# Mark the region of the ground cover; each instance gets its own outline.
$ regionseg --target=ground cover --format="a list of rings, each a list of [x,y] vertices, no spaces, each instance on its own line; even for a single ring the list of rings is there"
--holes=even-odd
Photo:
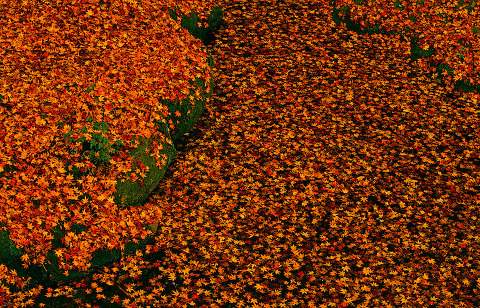
[[[480,74],[475,64],[478,59],[480,50],[478,49],[480,29],[478,8],[475,1],[451,1],[447,3],[437,3],[429,1],[418,1],[414,2],[395,0],[376,1],[374,2],[350,0],[334,0],[330,2],[333,6],[332,16],[337,24],[344,22],[348,29],[364,34],[380,33],[394,35],[400,35],[411,43],[410,54],[412,60],[419,60],[419,65],[428,71],[441,82],[450,87],[464,91],[480,91],[479,80]]]
[[[478,94],[447,90],[409,57],[410,42],[384,34],[361,35],[335,23],[331,6],[324,1],[297,0],[225,1],[220,2],[225,11],[225,27],[220,30],[211,50],[215,63],[212,74],[217,82],[209,112],[198,124],[195,139],[183,146],[165,179],[144,206],[159,208],[153,239],[141,250],[100,269],[91,277],[47,290],[42,302],[57,300],[75,306],[115,304],[119,306],[201,306],[205,307],[262,306],[360,307],[445,306],[474,307],[479,305],[479,233],[478,213],[480,178]],[[19,302],[35,296],[23,291],[13,297]],[[11,272],[10,281],[20,283]]]

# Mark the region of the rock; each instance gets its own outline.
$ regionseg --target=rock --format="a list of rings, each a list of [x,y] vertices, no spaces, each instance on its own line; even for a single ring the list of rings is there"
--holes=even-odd
[[[154,226],[160,210],[144,204],[149,195],[158,185],[176,155],[175,142],[193,127],[205,108],[205,101],[212,92],[212,80],[209,73],[210,60],[203,45],[173,21],[158,25],[169,14],[157,9],[157,1],[144,1],[145,8],[121,4],[118,0],[115,21],[109,29],[94,30],[104,25],[96,3],[74,4],[62,9],[41,7],[19,21],[42,16],[38,29],[49,28],[53,45],[74,46],[93,44],[74,51],[64,50],[64,54],[74,54],[74,59],[65,59],[71,64],[63,67],[52,49],[33,55],[29,54],[24,64],[12,56],[33,48],[20,50],[23,44],[44,40],[45,33],[27,28],[17,27],[29,40],[18,40],[8,47],[15,51],[5,55],[5,61],[26,66],[41,78],[42,83],[26,83],[14,68],[7,68],[0,84],[0,133],[0,184],[0,262],[17,271],[20,276],[32,278],[32,282],[50,286],[88,274],[91,268],[95,269],[144,247],[152,239],[146,231]],[[13,3],[6,9],[24,14],[22,4]],[[93,36],[106,31],[113,37],[108,40]],[[67,26],[72,13],[80,16]],[[29,258],[29,266],[22,268],[23,258]],[[0,31],[0,39],[11,34]],[[22,146],[5,146],[7,142]],[[169,47],[155,50],[163,44]],[[140,17],[147,12],[153,15]],[[84,36],[93,35],[91,40]]]

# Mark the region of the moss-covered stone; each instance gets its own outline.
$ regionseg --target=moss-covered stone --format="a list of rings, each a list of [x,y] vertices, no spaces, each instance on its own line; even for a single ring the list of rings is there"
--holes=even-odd
[[[190,89],[189,94],[185,99],[172,101],[162,100],[162,103],[168,106],[170,112],[169,119],[172,120],[175,127],[171,134],[174,142],[178,141],[179,138],[192,129],[195,124],[204,112],[206,99],[211,95],[211,91],[206,93],[205,81],[198,78],[191,82],[192,88]],[[200,97],[195,98],[194,94],[196,91],[200,91]]]
[[[152,138],[146,139],[141,137],[141,145],[139,146],[130,153],[134,158],[142,162],[145,166],[149,167],[149,171],[146,174],[145,178],[135,181],[124,181],[118,180],[116,185],[115,202],[122,207],[140,205],[144,204],[152,191],[156,188],[163,177],[167,169],[176,157],[176,150],[173,144],[169,143],[163,143],[163,150],[160,152],[167,155],[167,162],[160,168],[156,166],[155,158],[146,154],[146,148],[151,146],[152,142]],[[133,165],[133,169],[137,168]]]
[[[375,25],[368,24],[367,27],[362,27],[359,23],[352,20],[351,15],[351,10],[349,6],[345,6],[339,7],[336,6],[336,0],[332,0],[331,5],[333,6],[332,13],[332,18],[336,25],[341,25],[339,24],[344,23],[348,30],[356,32],[360,34],[382,34],[393,35],[399,33],[396,31],[389,31],[381,28],[377,22]]]
[[[167,161],[162,168],[158,168],[154,158],[146,154],[146,148],[152,145],[152,139],[140,137],[140,145],[131,151],[131,155],[150,168],[144,180],[117,182],[117,190],[115,196],[116,203],[120,206],[132,206],[144,204],[150,194],[157,186],[164,176],[167,169],[176,157],[175,143],[185,133],[190,131],[205,109],[205,102],[213,91],[213,79],[210,79],[210,91],[206,90],[205,81],[198,79],[191,82],[192,87],[189,95],[186,99],[173,102],[167,101],[161,101],[168,105],[170,112],[168,120],[173,120],[175,128],[172,132],[164,122],[158,122],[158,129],[166,135],[171,142],[163,144],[163,149],[161,153],[167,154]],[[117,249],[100,249],[95,251],[90,262],[92,266],[88,272],[82,272],[70,269],[67,276],[59,267],[55,249],[64,247],[62,240],[66,232],[62,222],[51,230],[53,237],[51,250],[47,252],[47,262],[41,266],[31,265],[26,269],[22,267],[21,257],[25,252],[17,247],[10,238],[8,231],[0,231],[0,263],[5,264],[10,268],[15,269],[20,276],[32,278],[32,284],[41,284],[48,287],[54,287],[69,281],[75,281],[87,276],[96,270],[104,266],[120,260],[122,256],[134,254],[138,250],[143,250],[147,244],[153,244],[154,237],[150,236],[143,240],[132,241],[123,246],[123,254]],[[122,147],[113,148],[111,143],[100,138],[101,142],[95,142],[83,148],[85,156],[89,156],[89,151],[102,151],[106,155],[112,155],[113,151],[121,151]],[[69,231],[79,234],[88,230],[87,226],[73,224]],[[105,132],[108,128],[107,124],[98,123],[96,127]],[[156,225],[145,225],[146,228],[156,232]],[[79,171],[74,176],[79,177],[85,175]],[[95,148],[94,144],[102,144],[103,148]],[[193,95],[200,90],[200,96]],[[213,61],[209,58],[209,63],[213,66]],[[85,197],[89,197],[86,192]]]
[[[118,206],[124,207],[144,204],[150,194],[158,185],[164,176],[167,169],[176,157],[176,149],[175,144],[183,135],[191,130],[204,111],[207,98],[213,94],[213,79],[203,80],[198,78],[190,83],[189,95],[185,99],[173,101],[159,100],[168,106],[170,112],[168,118],[163,122],[157,122],[158,128],[167,138],[160,153],[167,155],[166,163],[162,167],[157,167],[155,158],[147,154],[149,147],[153,145],[153,139],[135,136],[140,141],[139,146],[130,151],[129,155],[149,168],[144,179],[140,179],[136,181],[117,181],[114,199]],[[78,235],[84,232],[88,232],[88,227],[73,223],[68,231],[61,221],[57,226],[50,231],[53,236],[52,247],[46,254],[47,258],[45,263],[40,266],[34,265],[23,268],[21,258],[25,253],[24,249],[19,249],[11,239],[8,230],[0,228],[0,263],[16,270],[19,276],[31,278],[29,284],[34,285],[42,285],[46,287],[54,287],[89,276],[98,269],[120,260],[124,256],[134,254],[138,250],[144,250],[147,245],[151,245],[155,242],[154,235],[148,236],[144,239],[133,239],[120,249],[100,249],[94,252],[90,261],[92,266],[86,273],[70,269],[67,274],[59,268],[58,258],[54,250],[65,247],[62,242],[67,232],[73,232]],[[97,122],[93,123],[92,119],[87,119],[96,131],[90,140],[82,139],[75,140],[72,136],[74,132],[66,133],[64,137],[72,142],[81,142],[82,157],[89,160],[97,166],[107,166],[113,155],[124,150],[122,143],[114,142],[105,137],[110,124],[103,122]],[[77,179],[90,173],[89,169],[85,170],[72,166],[74,162],[66,162],[66,170]],[[218,28],[221,22],[221,10],[216,10],[209,18],[209,31]],[[0,171],[0,178],[6,172],[10,172],[11,166],[5,164]],[[71,299],[63,298],[57,298],[58,304],[72,303]],[[157,225],[144,226],[156,233]],[[94,84],[84,90],[87,94],[95,88]],[[209,65],[213,67],[213,60],[210,56],[207,60]],[[159,258],[163,255],[161,251],[156,253],[155,258]],[[82,197],[92,199],[87,191]],[[210,82],[210,91],[207,91],[206,82]],[[172,123],[174,128],[170,129],[167,123]],[[57,123],[57,127],[62,128],[63,123]],[[137,167],[133,165],[132,171]],[[44,294],[39,296],[44,299]]]
[[[157,122],[159,131],[171,138],[172,143],[164,143],[162,152],[167,156],[167,163],[159,169],[154,158],[145,154],[145,148],[151,145],[151,139],[141,138],[141,144],[129,154],[150,168],[143,180],[131,181],[117,181],[115,198],[115,202],[122,207],[129,206],[141,205],[145,203],[151,193],[158,185],[163,178],[168,168],[176,157],[176,150],[175,143],[178,142],[183,135],[191,130],[202,115],[205,109],[206,99],[212,95],[213,87],[213,79],[209,80],[210,84],[210,91],[206,91],[205,81],[199,78],[191,82],[192,87],[189,91],[189,95],[185,99],[172,101],[166,100],[159,100],[168,107],[170,112],[166,122],[172,122],[174,126],[174,130],[170,130],[169,126],[162,122]],[[199,90],[200,96],[196,98],[195,94]]]
[[[62,222],[52,230],[54,237],[52,249],[46,253],[47,259],[43,266],[31,265],[26,268],[22,266],[21,256],[25,253],[23,249],[19,249],[10,238],[8,230],[0,231],[0,264],[5,264],[10,268],[15,270],[20,277],[26,277],[31,278],[31,284],[36,285],[40,284],[46,287],[55,287],[62,283],[70,281],[77,281],[87,276],[106,265],[119,261],[122,256],[134,255],[137,250],[144,250],[146,246],[154,243],[154,235],[148,236],[143,240],[131,241],[124,245],[123,254],[117,249],[99,249],[92,255],[90,271],[82,272],[74,270],[70,270],[67,275],[59,268],[58,259],[54,251],[58,248],[64,247],[61,240],[65,235],[65,231]],[[73,225],[71,231],[76,232],[83,232],[84,226],[78,225]]]
[[[220,28],[223,23],[223,11],[219,6],[212,8],[208,17],[207,21],[208,27],[199,27],[198,24],[200,20],[199,16],[195,12],[191,12],[188,14],[179,16],[179,8],[173,8],[169,9],[170,16],[175,20],[178,20],[179,17],[181,18],[181,25],[186,29],[194,36],[200,39],[206,44],[210,43],[214,38],[214,33]]]

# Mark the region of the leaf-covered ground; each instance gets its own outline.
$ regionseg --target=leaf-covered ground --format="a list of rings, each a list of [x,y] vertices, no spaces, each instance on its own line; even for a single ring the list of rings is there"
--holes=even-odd
[[[334,25],[329,7],[307,1],[224,1],[227,27],[221,30],[214,47],[216,91],[211,113],[217,116],[211,125],[202,126],[197,137],[173,164],[173,175],[162,184],[151,202],[170,206],[160,224],[159,248],[168,251],[163,267],[186,279],[175,295],[169,295],[170,300],[222,305],[227,302],[250,305],[257,303],[364,305],[370,306],[405,305],[419,306],[438,305],[473,306],[479,304],[479,201],[480,177],[478,96],[474,94],[449,93],[408,59],[409,42],[384,35],[361,36]]]
[[[378,35],[360,36],[334,24],[331,17],[331,7],[311,1],[224,1],[226,27],[220,30],[212,49],[215,62],[216,93],[204,118],[171,167],[172,173],[162,182],[148,203],[161,206],[156,242],[150,251],[159,251],[160,261],[138,255],[129,259],[130,268],[119,264],[94,278],[94,284],[80,285],[87,292],[98,295],[112,280],[121,290],[122,305],[144,304],[180,306],[188,303],[208,307],[269,305],[276,306],[345,307],[365,306],[474,307],[479,305],[479,239],[480,227],[478,206],[480,202],[479,109],[477,94],[449,92],[408,59],[409,43],[394,36]]]

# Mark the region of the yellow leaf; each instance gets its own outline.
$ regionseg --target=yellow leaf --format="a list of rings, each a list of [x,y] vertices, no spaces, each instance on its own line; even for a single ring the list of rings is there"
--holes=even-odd
[[[55,253],[57,257],[61,257],[63,253],[61,249],[57,249],[55,252]]]
[[[43,119],[38,117],[36,119],[36,124],[39,125],[45,125],[46,123],[47,122]]]
[[[256,283],[258,284],[255,284],[255,289],[260,290],[264,288],[264,286],[260,284]]]
[[[369,286],[365,285],[364,284],[361,288],[362,292],[363,291],[369,292],[371,290]]]
[[[353,91],[349,91],[347,94],[346,99],[349,101],[351,101],[354,97]]]
[[[21,260],[24,262],[28,262],[29,260],[29,256],[26,254],[25,254],[21,256]]]
[[[188,275],[188,274],[190,270],[189,268],[186,268],[182,270],[182,272],[184,275]]]

